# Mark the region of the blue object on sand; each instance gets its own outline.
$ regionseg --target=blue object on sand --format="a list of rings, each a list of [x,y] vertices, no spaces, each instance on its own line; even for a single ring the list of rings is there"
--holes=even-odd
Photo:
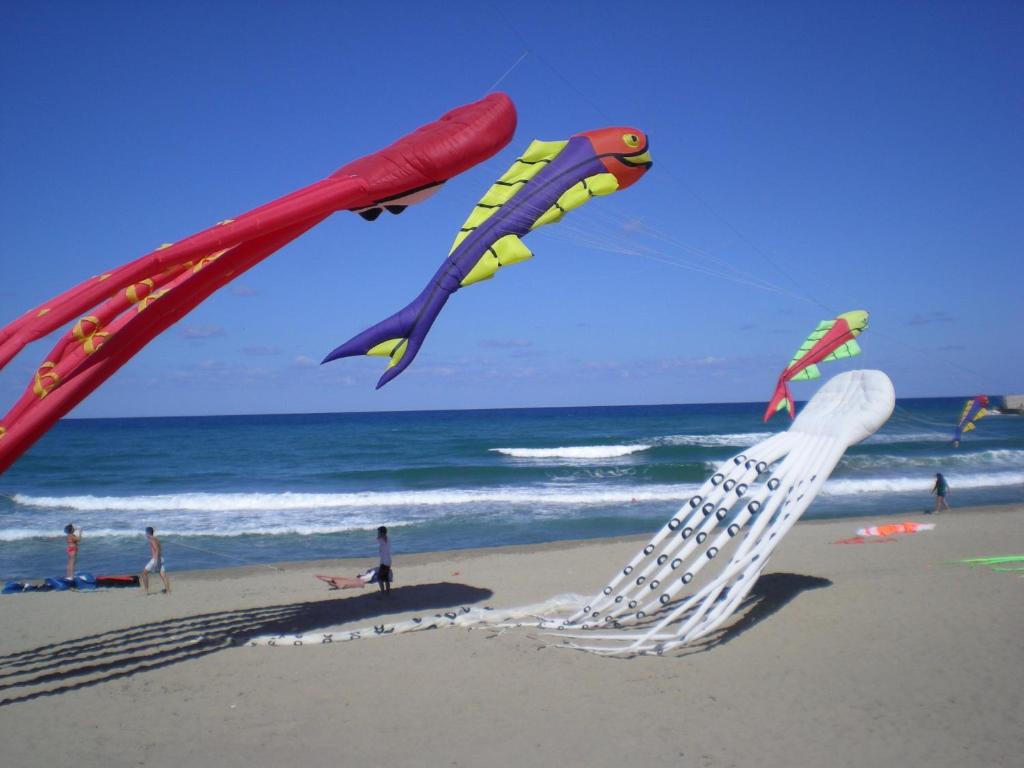
[[[89,573],[79,573],[75,575],[74,582],[75,589],[84,590],[95,590],[97,587],[97,580],[95,576]]]
[[[49,577],[44,580],[44,584],[55,591],[62,591],[67,590],[74,586],[76,580],[63,577]]]

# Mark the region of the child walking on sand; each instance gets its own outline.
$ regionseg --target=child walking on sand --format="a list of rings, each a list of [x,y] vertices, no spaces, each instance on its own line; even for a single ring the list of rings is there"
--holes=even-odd
[[[140,576],[140,580],[147,596],[150,594],[149,583],[149,573],[159,573],[164,585],[164,593],[168,595],[171,593],[169,579],[165,572],[164,561],[162,555],[162,546],[159,540],[154,534],[154,529],[148,526],[145,530],[150,550],[151,558],[144,568]]]
[[[377,531],[377,539],[379,547],[379,564],[377,572],[377,576],[379,591],[390,597],[391,587],[391,565],[392,563],[390,545],[387,536],[387,528],[384,526],[380,526]]]

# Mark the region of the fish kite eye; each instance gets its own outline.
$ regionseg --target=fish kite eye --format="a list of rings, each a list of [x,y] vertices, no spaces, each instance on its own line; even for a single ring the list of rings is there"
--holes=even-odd
[[[640,138],[636,134],[630,133],[628,134],[624,134],[622,137],[623,142],[630,148],[636,148],[640,146]]]

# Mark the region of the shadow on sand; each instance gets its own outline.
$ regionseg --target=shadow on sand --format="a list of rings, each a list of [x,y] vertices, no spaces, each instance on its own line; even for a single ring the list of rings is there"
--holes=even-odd
[[[399,613],[445,609],[479,602],[492,596],[492,591],[461,584],[444,582],[396,588],[390,600],[379,600],[375,593],[344,598],[221,612],[165,620],[88,636],[0,657],[0,706],[63,693],[165,667],[245,643],[251,637],[268,634],[301,634],[337,625]],[[740,618],[705,640],[680,650],[678,656],[708,651],[731,641],[777,612],[804,591],[832,586],[830,580],[787,572],[762,575],[736,612]]]
[[[462,584],[442,582],[395,588],[390,599],[382,600],[368,593],[345,598],[219,612],[177,618],[109,631],[0,657],[0,706],[58,694],[126,677],[193,659],[243,643],[251,637],[266,634],[299,634],[340,624],[411,611],[429,611],[482,601],[492,596],[492,591]]]
[[[802,592],[832,586],[832,581],[823,578],[789,573],[771,573],[760,577],[723,627],[714,631],[706,637],[681,647],[666,651],[656,649],[626,652],[626,647],[646,631],[658,628],[659,634],[670,635],[675,631],[681,633],[683,625],[694,616],[693,608],[676,615],[671,622],[661,628],[660,623],[682,605],[687,598],[670,603],[661,610],[645,617],[642,621],[612,625],[625,631],[621,640],[609,641],[596,640],[593,647],[608,650],[617,648],[622,652],[617,658],[626,659],[649,655],[661,655],[678,658],[709,651],[731,641],[779,611]],[[579,633],[572,639],[580,645],[586,645],[586,633]],[[603,635],[611,634],[606,627],[596,627]],[[567,640],[562,643],[549,643],[551,647],[571,644]]]
[[[769,573],[761,576],[735,613],[741,617],[734,622],[694,647],[694,651],[707,651],[724,644],[744,633],[774,614],[803,592],[832,586],[833,582],[824,578],[788,573]]]

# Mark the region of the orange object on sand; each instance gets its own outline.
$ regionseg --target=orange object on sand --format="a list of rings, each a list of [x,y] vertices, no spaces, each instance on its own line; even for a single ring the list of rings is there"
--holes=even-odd
[[[857,536],[878,536],[885,537],[900,534],[906,534],[932,530],[936,527],[934,523],[927,523],[902,522],[904,523],[892,523],[859,529],[857,532]]]

